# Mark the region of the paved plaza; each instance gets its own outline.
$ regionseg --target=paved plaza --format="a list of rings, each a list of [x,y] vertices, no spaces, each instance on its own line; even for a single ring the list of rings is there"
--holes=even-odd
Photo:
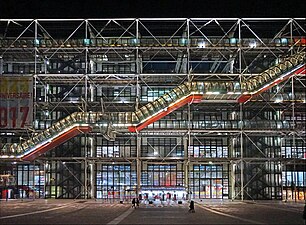
[[[141,203],[139,208],[133,209],[129,203],[122,204],[115,202],[103,202],[99,200],[61,200],[49,199],[47,200],[38,199],[34,200],[18,200],[0,201],[0,224],[305,224],[302,218],[303,206],[303,202],[294,202],[254,201],[234,201],[208,200],[196,201],[195,208],[195,213],[188,213],[188,202],[183,202],[183,204],[178,204],[174,202],[168,203],[149,204]]]
[[[195,213],[188,213],[188,202],[183,202],[183,204],[178,204],[175,202],[166,202],[154,204],[149,204],[141,203],[139,208],[133,209],[129,203],[122,204],[115,202],[103,202],[99,200],[59,200],[49,199],[47,200],[38,199],[34,200],[20,200],[0,201],[0,224],[100,224],[229,224],[304,224],[302,217],[304,202],[293,202],[255,201],[246,201],[242,202],[238,201],[231,202],[231,201],[208,200],[196,201],[195,208]]]

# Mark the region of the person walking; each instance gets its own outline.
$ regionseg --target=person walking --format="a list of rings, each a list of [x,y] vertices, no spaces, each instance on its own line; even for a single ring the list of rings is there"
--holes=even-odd
[[[134,197],[132,200],[132,208],[136,208],[135,205],[136,202]]]
[[[190,202],[189,208],[189,212],[194,213],[195,213],[194,205],[194,201],[192,199]]]

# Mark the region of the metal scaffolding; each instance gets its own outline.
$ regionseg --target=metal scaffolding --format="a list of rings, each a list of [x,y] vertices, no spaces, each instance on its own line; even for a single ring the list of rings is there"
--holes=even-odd
[[[0,77],[16,75],[20,76],[29,75],[33,76],[33,125],[19,129],[1,128],[1,145],[21,142],[20,138],[27,139],[50,127],[58,121],[75,112],[85,113],[100,112],[111,115],[139,110],[145,105],[186,82],[223,83],[242,84],[251,80],[257,80],[263,72],[297,54],[305,52],[306,44],[305,18],[174,18],[156,19],[146,18],[120,19],[0,19]],[[305,93],[306,81],[303,73],[297,73],[289,79],[257,94],[246,102],[238,103],[233,96],[238,97],[243,93],[231,93],[232,97],[215,92],[204,95],[200,103],[184,106],[134,134],[126,130],[119,130],[114,135],[101,128],[74,138],[37,158],[35,162],[45,168],[45,183],[43,189],[46,197],[67,198],[121,198],[122,192],[115,197],[116,166],[123,166],[120,173],[130,177],[123,188],[128,193],[140,194],[142,187],[166,186],[164,182],[155,180],[154,165],[160,176],[170,177],[170,186],[183,185],[187,193],[197,198],[259,199],[305,199],[306,181],[300,182],[300,175],[304,180],[306,146],[305,137]],[[159,165],[168,165],[176,170],[176,175],[170,175],[172,171]],[[105,184],[100,180],[109,179],[111,173],[113,185]],[[220,181],[222,185],[222,195],[216,194]],[[248,87],[241,87],[240,92],[246,91]],[[0,164],[11,164],[3,159]],[[103,194],[105,189],[113,194]],[[107,165],[112,169],[106,170]]]

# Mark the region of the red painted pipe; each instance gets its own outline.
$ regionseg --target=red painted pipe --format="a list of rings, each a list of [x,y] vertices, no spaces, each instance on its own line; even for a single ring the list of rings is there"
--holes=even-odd
[[[258,95],[271,88],[284,81],[297,74],[305,74],[306,72],[306,67],[304,66],[291,73],[288,76],[284,77],[281,81],[280,79],[276,80],[273,82],[268,86],[262,89],[254,94],[248,94],[240,96],[237,101],[239,102],[237,103],[242,103],[246,102],[252,98],[253,97]]]
[[[128,127],[128,129],[130,132],[134,132],[139,131],[151,124],[167,115],[177,109],[183,106],[188,103],[197,103],[201,102],[203,95],[191,95],[187,97],[167,108],[163,111],[150,118],[141,124],[136,126],[132,126]]]
[[[78,127],[74,127],[53,140],[52,141],[41,146],[32,152],[22,157],[21,159],[27,161],[31,161],[33,160],[44,153],[61,144],[73,137],[76,136],[81,133],[87,133],[91,131],[92,129],[91,127],[87,126],[76,126]]]

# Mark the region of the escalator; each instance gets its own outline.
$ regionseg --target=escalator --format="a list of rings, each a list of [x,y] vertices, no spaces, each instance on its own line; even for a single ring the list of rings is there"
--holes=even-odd
[[[271,67],[260,74],[249,78],[241,83],[236,81],[204,82],[187,82],[178,86],[169,92],[158,98],[154,101],[146,104],[134,112],[114,113],[110,114],[95,112],[76,112],[57,122],[47,129],[37,134],[21,144],[6,144],[2,149],[0,153],[0,159],[10,159],[14,160],[18,159],[30,161],[49,150],[59,145],[78,134],[90,132],[94,130],[103,134],[103,136],[109,140],[114,140],[116,131],[123,130],[133,132],[138,132],[152,123],[158,120],[184,105],[194,103],[199,103],[207,96],[212,96],[222,101],[226,101],[230,100],[241,103],[245,103],[255,96],[265,91],[297,74],[305,74],[305,70],[306,52],[301,52],[284,59],[274,66]]]

